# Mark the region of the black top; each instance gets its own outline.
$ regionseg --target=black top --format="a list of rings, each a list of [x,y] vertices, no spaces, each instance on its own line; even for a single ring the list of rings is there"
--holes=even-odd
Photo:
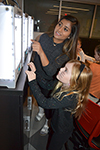
[[[71,131],[72,133],[73,127],[73,116],[70,111],[65,111],[65,108],[69,110],[74,109],[76,107],[77,103],[77,96],[78,95],[74,94],[64,97],[61,101],[59,98],[59,100],[53,97],[49,98],[47,98],[42,94],[40,89],[38,85],[37,86],[37,82],[38,81],[34,80],[30,82],[29,81],[29,85],[35,98],[40,106],[46,109],[53,109],[53,115],[51,121],[51,125],[54,131],[56,132],[63,133],[69,131]],[[63,93],[66,94],[68,93]]]
[[[47,66],[43,67],[41,63],[41,61],[39,56],[35,51],[34,63],[36,67],[37,81],[40,86],[41,87],[45,89],[47,89],[47,85],[49,88],[49,90],[51,90],[56,81],[54,83],[55,77],[55,76],[60,68],[65,65],[65,64],[69,59],[70,58],[66,55],[64,55],[60,57],[56,60],[56,58],[62,54],[63,43],[58,44],[57,43],[55,47],[53,44],[53,37],[50,37],[46,34],[42,34],[40,37],[39,41],[41,45],[43,50],[47,57],[49,61],[49,64]]]

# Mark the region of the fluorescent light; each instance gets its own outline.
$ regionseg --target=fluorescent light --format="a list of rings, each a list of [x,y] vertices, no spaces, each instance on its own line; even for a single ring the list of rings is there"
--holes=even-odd
[[[67,10],[63,9],[65,10],[61,10],[62,12],[66,12],[75,13],[79,13],[77,11],[73,11]],[[59,11],[58,9],[48,9],[51,11]]]
[[[48,11],[47,10],[46,14],[53,14],[56,15],[54,14],[58,15],[58,12]]]
[[[58,12],[48,11],[47,10],[46,14],[54,15],[58,15]],[[61,15],[65,15],[64,11],[63,13],[62,11]],[[69,13],[65,12],[68,14],[71,14]]]
[[[84,11],[89,11],[89,9],[85,9],[81,8],[71,7],[61,6],[61,8],[71,9]],[[55,5],[52,6],[58,8],[60,7],[56,5]]]

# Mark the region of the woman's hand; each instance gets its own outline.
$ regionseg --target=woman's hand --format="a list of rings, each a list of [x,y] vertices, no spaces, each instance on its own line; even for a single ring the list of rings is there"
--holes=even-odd
[[[30,40],[34,43],[32,45],[33,51],[34,51],[38,53],[38,55],[40,55],[44,52],[42,48],[40,43],[38,41],[32,40]]]
[[[36,74],[35,73],[36,69],[34,64],[31,62],[27,65],[30,67],[31,71],[26,70],[25,73],[27,74],[29,82],[36,79]]]
[[[49,63],[49,61],[47,57],[42,48],[40,43],[34,40],[30,40],[34,43],[32,45],[33,51],[37,52],[40,57],[42,65],[43,66],[47,66]]]

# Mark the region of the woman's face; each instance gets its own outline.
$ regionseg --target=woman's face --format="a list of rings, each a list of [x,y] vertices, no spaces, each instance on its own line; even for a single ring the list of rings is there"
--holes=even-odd
[[[61,68],[59,72],[58,71],[58,75],[56,76],[59,81],[63,83],[63,85],[67,86],[70,85],[70,81],[71,77],[72,69],[74,63],[66,63],[65,67]]]
[[[62,19],[56,26],[54,30],[54,42],[57,43],[61,43],[66,39],[69,37],[71,36],[69,36],[71,33],[72,24],[71,21],[64,19]]]

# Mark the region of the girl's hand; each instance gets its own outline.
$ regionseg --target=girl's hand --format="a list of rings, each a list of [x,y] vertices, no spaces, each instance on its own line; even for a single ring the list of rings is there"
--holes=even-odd
[[[29,82],[30,81],[31,81],[35,79],[36,79],[36,74],[35,73],[36,69],[34,64],[31,62],[27,65],[30,67],[31,71],[28,71],[28,70],[24,72],[27,74]]]
[[[38,53],[38,55],[42,55],[40,54],[43,53],[43,50],[40,43],[38,41],[32,40],[30,40],[34,43],[32,45],[33,51],[34,51]]]
[[[28,70],[24,72],[27,74],[28,78],[28,80],[29,82],[36,79],[36,74],[34,73],[35,72],[29,71]]]
[[[36,68],[33,62],[29,62],[31,63],[28,63],[28,65],[33,73],[34,72],[36,71]]]
[[[77,53],[81,53],[79,52],[83,51],[82,48],[78,48],[77,51]]]

